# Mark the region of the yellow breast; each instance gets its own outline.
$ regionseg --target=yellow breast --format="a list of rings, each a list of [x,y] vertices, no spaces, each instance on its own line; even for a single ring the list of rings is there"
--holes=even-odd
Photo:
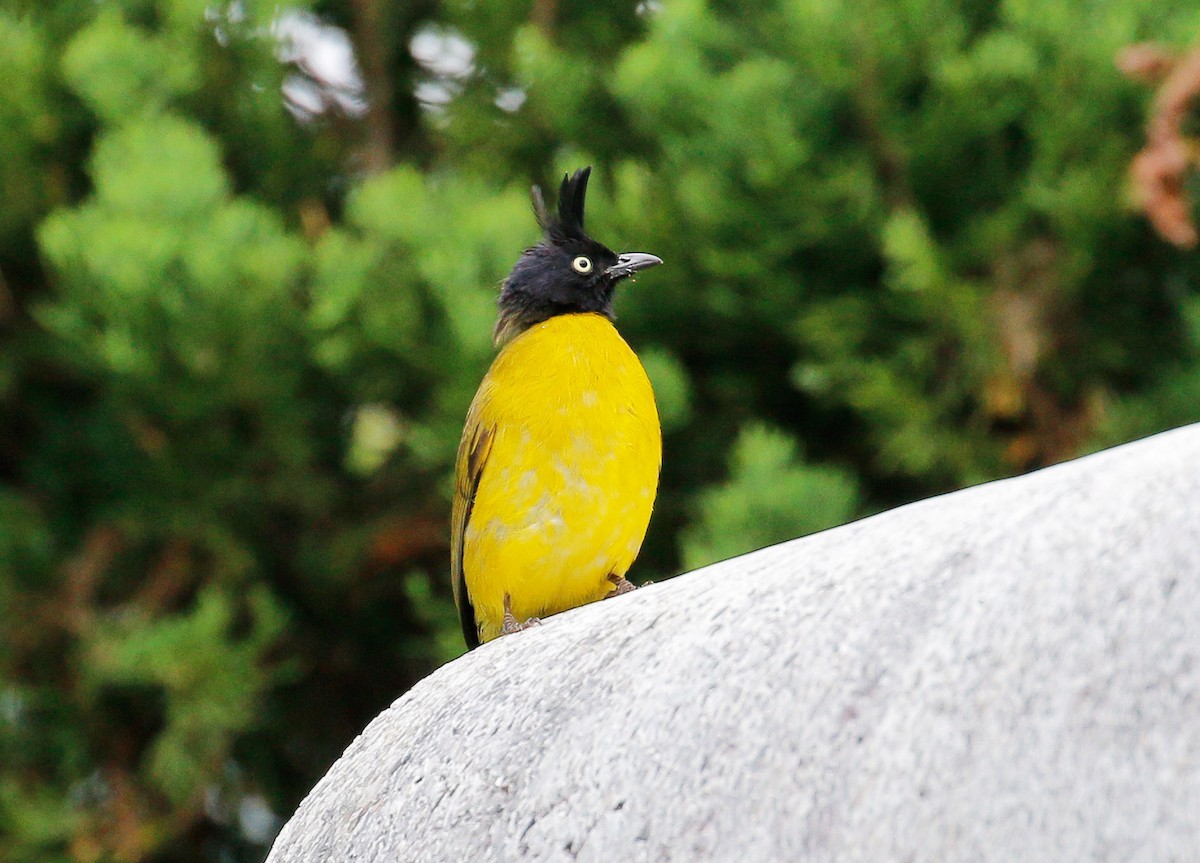
[[[483,641],[500,634],[504,594],[510,594],[515,617],[544,616],[604,597],[613,588],[608,574],[623,576],[637,555],[650,518],[661,461],[661,433],[652,390],[640,361],[606,318],[592,313],[556,316],[523,332],[502,350],[483,381],[470,410],[459,458],[455,516],[455,560],[461,571],[460,601],[469,600]],[[487,443],[476,454],[472,465],[472,441]]]

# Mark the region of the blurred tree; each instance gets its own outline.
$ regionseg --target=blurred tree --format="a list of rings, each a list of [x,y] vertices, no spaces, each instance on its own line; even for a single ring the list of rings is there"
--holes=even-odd
[[[342,172],[361,163],[362,138],[341,116],[303,127],[284,111],[270,19],[244,2],[223,7],[179,1],[18,7],[0,13],[0,43],[13,48],[4,174],[0,400],[5,418],[0,453],[0,858],[18,860],[259,859],[278,820],[364,721],[419,676],[456,651],[446,599],[428,586],[443,554],[439,460],[362,464],[372,408],[330,369],[328,306],[336,301],[336,235],[326,227],[342,203]],[[387,343],[377,333],[411,313],[413,338],[429,335],[425,361],[394,367],[375,384],[375,399],[428,398],[434,353],[452,354],[434,321],[424,333],[420,298],[370,321],[353,345],[365,357],[375,343],[400,356],[411,342]],[[340,262],[361,276],[371,263],[365,246]]]
[[[598,166],[588,224],[610,245],[654,251],[668,263],[618,297],[622,328],[646,360],[667,432],[662,494],[637,573],[657,577],[955,486],[1036,467],[1117,440],[1200,418],[1200,262],[1155,238],[1125,193],[1128,164],[1141,146],[1147,94],[1115,70],[1117,49],[1148,38],[1181,46],[1196,38],[1195,6],[1180,0],[1004,0],[667,2],[325,0],[281,10],[272,3],[199,0],[6,0],[0,13],[0,613],[0,860],[260,860],[275,827],[367,720],[460,645],[444,579],[450,466],[467,404],[489,359],[495,287],[523,246],[536,240],[526,187],[588,162]]]

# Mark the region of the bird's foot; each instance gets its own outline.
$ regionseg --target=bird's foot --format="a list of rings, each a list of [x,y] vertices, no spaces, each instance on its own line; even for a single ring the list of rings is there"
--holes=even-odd
[[[615,590],[610,593],[609,596],[615,596],[627,593],[637,589],[637,586],[623,577],[615,574],[609,574],[607,579],[615,585]]]
[[[504,597],[504,613],[500,635],[507,635],[541,625],[540,619],[536,617],[531,617],[523,622],[519,622],[512,612],[510,595],[506,593]]]

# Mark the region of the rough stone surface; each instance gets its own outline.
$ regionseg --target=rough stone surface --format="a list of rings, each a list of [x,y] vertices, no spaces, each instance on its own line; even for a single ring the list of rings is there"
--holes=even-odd
[[[370,724],[307,798],[277,840],[269,861],[849,861],[1200,861],[1200,426],[1192,426],[1036,473],[936,498],[733,560],[548,620],[544,626],[493,642],[432,674]]]

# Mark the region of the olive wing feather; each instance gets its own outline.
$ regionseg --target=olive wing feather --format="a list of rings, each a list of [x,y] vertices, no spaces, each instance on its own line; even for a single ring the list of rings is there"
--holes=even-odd
[[[456,478],[452,517],[452,537],[451,578],[454,597],[465,641],[469,649],[479,646],[480,640],[474,609],[465,580],[463,561],[466,530],[470,522],[476,493],[490,452],[494,434],[494,427],[481,424],[476,417],[470,415],[459,447],[456,463]]]

